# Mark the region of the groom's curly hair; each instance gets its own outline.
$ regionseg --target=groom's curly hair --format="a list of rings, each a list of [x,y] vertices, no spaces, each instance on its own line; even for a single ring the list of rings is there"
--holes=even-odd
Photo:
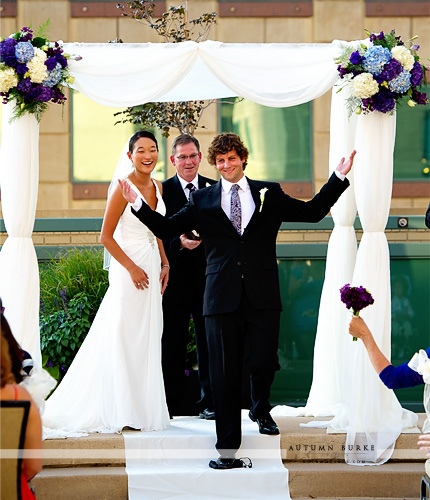
[[[220,154],[226,154],[234,149],[243,162],[243,169],[245,170],[246,165],[249,154],[248,150],[241,140],[239,136],[233,133],[224,133],[215,137],[209,147],[208,152],[208,157],[207,157],[209,164],[216,165],[216,156]]]

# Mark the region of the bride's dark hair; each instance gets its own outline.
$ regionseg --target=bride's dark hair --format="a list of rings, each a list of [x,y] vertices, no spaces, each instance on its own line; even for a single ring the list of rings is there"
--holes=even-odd
[[[138,139],[143,137],[151,139],[155,144],[158,151],[158,144],[156,139],[153,133],[150,132],[145,130],[140,130],[135,133],[131,137],[129,141],[129,152],[133,154],[133,149],[135,144]]]

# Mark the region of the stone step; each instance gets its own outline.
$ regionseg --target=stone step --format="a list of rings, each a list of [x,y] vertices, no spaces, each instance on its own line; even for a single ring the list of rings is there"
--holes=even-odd
[[[106,466],[94,467],[74,467],[46,468],[32,480],[32,486],[34,487],[37,500],[128,500],[128,478],[124,467]]]
[[[84,466],[99,465],[125,466],[124,437],[120,434],[91,434],[82,438],[50,439],[44,441],[44,467]],[[291,418],[281,417],[276,419],[281,432],[281,450],[283,462],[302,462],[306,461],[337,462],[344,462],[344,447],[346,434],[327,434],[326,429],[300,427],[300,424],[314,419],[307,417],[297,417]],[[398,439],[390,462],[399,462],[424,461],[425,453],[417,448],[418,433],[403,433]],[[420,429],[426,415],[420,414],[418,425]]]
[[[424,473],[424,463],[388,463],[378,466],[350,466],[344,463],[307,463],[294,462],[285,464],[289,470],[290,477],[289,482],[290,494],[293,499],[304,498],[350,498],[359,499],[368,498],[395,499],[399,498],[406,499],[419,499],[421,479]]]
[[[363,500],[368,498],[390,500],[400,499],[415,500],[419,498],[421,478],[424,473],[424,463],[395,463],[372,467],[360,467],[337,463],[294,462],[285,465],[289,471],[289,486],[291,498],[295,500],[304,499],[359,499]],[[38,500],[108,500],[128,500],[127,475],[124,467],[100,467],[68,467],[44,469],[32,482]]]

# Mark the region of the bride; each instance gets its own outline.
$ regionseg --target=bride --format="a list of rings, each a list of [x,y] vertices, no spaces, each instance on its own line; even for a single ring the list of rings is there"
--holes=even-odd
[[[101,241],[112,257],[109,269],[109,287],[86,338],[63,380],[47,402],[43,418],[43,427],[68,432],[117,432],[126,427],[144,430],[161,430],[169,424],[169,417],[165,397],[161,365],[162,306],[161,297],[167,285],[169,268],[162,242],[131,213],[131,206],[123,199],[117,180],[112,182],[101,232]],[[164,215],[165,207],[161,195],[161,184],[150,177],[158,158],[158,146],[154,135],[146,131],[138,131],[130,138],[127,151],[119,161],[120,166],[127,155],[127,179],[132,189],[141,194],[151,208]]]

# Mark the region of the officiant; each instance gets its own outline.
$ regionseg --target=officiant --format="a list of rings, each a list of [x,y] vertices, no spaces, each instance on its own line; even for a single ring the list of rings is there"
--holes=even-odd
[[[167,404],[171,417],[184,414],[184,392],[185,364],[190,316],[194,321],[199,380],[201,390],[200,399],[197,403],[201,418],[212,420],[215,416],[210,385],[208,351],[203,314],[203,298],[205,279],[206,258],[201,240],[196,234],[190,232],[162,240],[170,268],[169,285],[163,296],[162,366]],[[163,182],[163,197],[166,207],[166,217],[173,215],[186,204],[192,192],[215,183],[217,181],[197,174],[202,157],[199,142],[195,137],[182,133],[173,140],[170,159],[176,170],[176,174]]]
[[[349,185],[345,175],[351,170],[355,150],[346,163],[344,157],[328,181],[314,198],[307,202],[293,198],[284,193],[278,183],[252,180],[244,176],[249,153],[238,135],[224,132],[213,139],[208,152],[208,162],[215,166],[222,178],[218,183],[193,193],[188,202],[179,212],[168,218],[158,215],[130,190],[126,183],[121,183],[124,197],[133,205],[133,213],[159,237],[165,238],[186,233],[194,229],[199,233],[205,248],[207,263],[203,313],[205,317],[209,352],[210,375],[215,407],[218,459],[209,461],[209,467],[216,469],[240,468],[245,464],[235,456],[241,444],[241,410],[240,399],[242,375],[243,354],[246,346],[248,367],[251,375],[251,406],[249,417],[258,424],[260,434],[279,435],[279,429],[270,414],[270,389],[278,363],[277,358],[281,303],[276,253],[276,240],[279,228],[284,221],[316,222],[322,219]]]

